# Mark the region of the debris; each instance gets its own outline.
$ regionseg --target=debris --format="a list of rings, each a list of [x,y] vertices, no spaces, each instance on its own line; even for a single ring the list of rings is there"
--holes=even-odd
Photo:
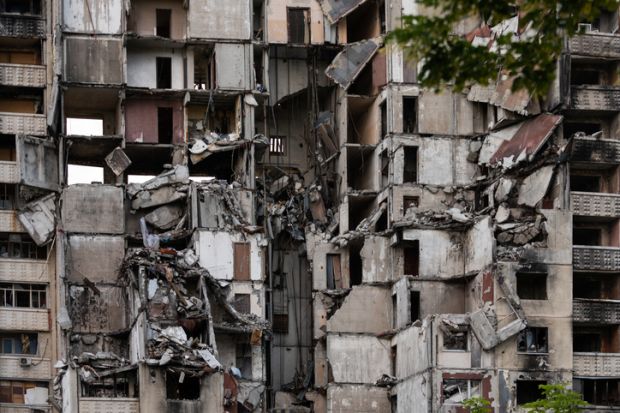
[[[525,205],[530,207],[534,207],[542,201],[548,190],[550,184],[553,177],[554,169],[554,165],[548,165],[536,170],[524,179],[519,187],[518,202],[519,205]]]
[[[344,48],[334,59],[325,72],[326,76],[332,79],[344,89],[348,89],[355,79],[381,46],[383,42],[381,38],[376,38],[347,44]]]
[[[18,214],[18,220],[30,235],[37,245],[42,246],[50,242],[55,232],[56,218],[56,194],[49,194],[49,195],[29,203],[22,208]]]
[[[119,147],[117,147],[104,158],[107,164],[116,176],[120,175],[131,165],[131,161],[124,151]]]

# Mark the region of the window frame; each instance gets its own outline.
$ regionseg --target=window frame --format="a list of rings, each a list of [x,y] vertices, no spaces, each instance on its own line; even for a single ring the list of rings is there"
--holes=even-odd
[[[549,354],[549,331],[548,327],[529,326],[524,329],[517,334],[517,354],[524,355],[534,355]],[[525,338],[526,342],[526,349],[522,351],[519,347],[520,345],[521,337],[525,334],[529,331],[535,331],[533,342],[538,343],[538,336],[539,332],[545,332],[546,338],[546,351],[539,351],[538,344],[535,351],[529,351],[527,348],[527,338]]]
[[[47,286],[44,284],[16,283],[0,283],[0,293],[3,297],[0,301],[0,308],[9,308],[22,309],[26,308],[33,309],[40,309],[44,310],[48,308],[47,304]],[[17,294],[19,293],[23,294],[23,292],[27,292],[28,296],[28,306],[17,305]],[[8,295],[10,297],[11,305],[6,305]],[[36,307],[32,304],[36,302]]]

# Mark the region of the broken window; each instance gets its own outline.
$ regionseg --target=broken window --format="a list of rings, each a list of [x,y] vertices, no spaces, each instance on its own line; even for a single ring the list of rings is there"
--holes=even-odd
[[[285,148],[286,136],[270,136],[269,141],[269,149],[270,155],[279,156],[283,156],[287,153],[285,152],[286,146]]]
[[[570,191],[587,192],[600,192],[601,188],[601,177],[592,175],[570,175]]]
[[[72,118],[68,117],[70,118],[66,118],[66,136],[103,136],[103,119],[91,118]]]
[[[274,312],[273,316],[272,325],[272,329],[273,333],[288,334],[288,323],[289,319],[288,314],[275,314]]]
[[[102,374],[90,381],[81,383],[81,397],[111,398],[130,397],[136,397],[137,393],[136,389],[137,379],[136,370],[115,373]]]
[[[158,143],[163,144],[171,144],[173,140],[173,109],[170,107],[158,107],[157,111],[158,133]]]
[[[573,245],[596,246],[601,246],[601,237],[602,233],[601,229],[595,228],[573,228]]]
[[[529,327],[519,332],[517,339],[517,351],[523,353],[548,353],[548,329],[545,327]]]
[[[156,35],[160,37],[170,38],[171,29],[170,31],[171,23],[171,9],[156,9]]]
[[[340,254],[326,254],[326,269],[327,285],[327,289],[338,289],[343,288],[342,281],[341,273]]]
[[[406,214],[409,209],[412,208],[418,208],[419,206],[419,197],[415,196],[404,196],[403,199],[403,212]]]
[[[169,57],[156,57],[156,89],[170,89],[172,86],[171,82],[172,76],[172,59]]]
[[[310,40],[310,10],[307,8],[287,8],[288,22],[288,42],[294,44],[307,44]]]
[[[480,396],[481,380],[457,379],[444,379],[442,383],[442,397],[444,401],[444,404],[451,405],[457,405],[462,403],[466,399],[473,397]]]
[[[25,404],[25,398],[27,390],[35,388],[48,388],[48,383],[44,382],[16,381],[0,380],[0,403],[4,403]]]
[[[251,312],[250,309],[250,294],[235,294],[234,297],[233,307],[239,312],[248,314]]]
[[[520,299],[541,300],[547,300],[547,274],[533,273],[516,273],[517,287],[517,293]]]
[[[532,380],[516,380],[516,400],[518,406],[523,404],[532,402],[537,400],[543,398],[542,390],[540,389],[540,385],[548,384],[546,381]]]
[[[252,377],[252,348],[250,343],[237,342],[235,346],[235,365],[241,372],[242,377],[249,379],[253,378]]]
[[[443,331],[443,346],[444,350],[453,351],[468,351],[468,331],[465,329],[461,329],[461,331]]]
[[[409,322],[412,323],[420,319],[420,291],[409,290]]]
[[[28,284],[2,283],[0,285],[0,307],[33,308],[47,308],[46,293],[46,285]]]
[[[416,120],[417,118],[417,98],[409,96],[403,96],[403,133],[412,134],[416,132],[416,128],[417,124]]]
[[[1,343],[0,352],[2,354],[12,354],[35,355],[37,354],[38,344],[38,338],[37,334],[17,333],[0,333],[0,345]]]
[[[234,280],[241,281],[248,281],[251,279],[250,270],[250,243],[246,242],[241,243],[233,243],[234,257],[234,269],[233,276]]]
[[[408,241],[403,248],[404,275],[419,276],[420,258],[420,249],[418,239],[413,241]]]
[[[200,378],[187,375],[183,372],[179,373],[171,370],[166,370],[166,398],[176,400],[198,400],[200,397]]]
[[[0,184],[0,210],[9,210],[16,209],[17,189],[16,185],[10,184]]]
[[[574,379],[573,385],[574,390],[582,394],[585,401],[593,405],[606,406],[618,406],[620,403],[620,379]]]
[[[47,247],[38,247],[26,234],[12,233],[0,233],[0,258],[12,258],[35,259],[43,260],[47,258]]]
[[[600,82],[600,71],[596,70],[584,68],[576,69],[578,68],[572,68],[571,73],[571,85],[598,85]]]
[[[404,149],[404,155],[403,178],[403,183],[413,183],[417,182],[418,156],[418,148],[411,146],[405,146]]]
[[[563,135],[565,139],[571,138],[575,133],[582,132],[588,135],[592,135],[603,130],[601,123],[579,122],[565,122],[563,125]]]

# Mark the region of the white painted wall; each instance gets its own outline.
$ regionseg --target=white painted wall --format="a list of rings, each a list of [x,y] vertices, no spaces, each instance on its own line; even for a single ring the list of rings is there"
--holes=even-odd
[[[190,37],[195,38],[222,39],[233,39],[246,40],[250,39],[251,33],[251,2],[246,0],[191,0],[189,4],[188,20]]]
[[[66,31],[87,33],[114,34],[122,33],[123,11],[123,0],[63,0],[63,23]]]
[[[156,88],[156,57],[172,57],[172,89],[184,89],[183,59],[182,51],[173,49],[132,49],[127,52],[127,79],[128,86],[152,88]]]
[[[250,270],[251,280],[255,281],[259,281],[263,279],[263,263],[261,247],[259,245],[260,236],[248,236],[245,240],[241,234],[235,234],[223,231],[213,231],[199,230],[194,238],[194,246],[199,258],[199,262],[202,267],[207,269],[214,278],[222,280],[233,280],[234,261],[233,242],[250,242]]]
[[[447,231],[433,230],[405,229],[403,232],[403,240],[419,240],[420,252],[420,276],[425,277],[446,277],[463,274],[464,270],[464,249],[461,234]]]
[[[336,335],[330,334],[327,338],[327,357],[331,365],[335,382],[348,383],[364,383],[373,384],[384,374],[391,374],[391,354],[390,341],[381,339],[371,336],[367,336],[340,334]]]
[[[216,80],[218,88],[229,89],[236,89],[249,90],[251,77],[250,72],[252,65],[252,60],[250,46],[246,44],[218,43],[215,46],[216,70]]]

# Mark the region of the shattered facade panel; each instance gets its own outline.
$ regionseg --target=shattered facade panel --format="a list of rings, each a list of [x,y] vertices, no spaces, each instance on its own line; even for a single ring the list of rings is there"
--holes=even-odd
[[[9,136],[0,146],[0,337],[4,348],[0,358],[0,410],[25,409],[49,412],[374,412],[461,412],[464,398],[479,395],[490,400],[494,413],[519,412],[524,395],[543,383],[568,383],[599,411],[617,411],[620,370],[619,326],[620,206],[617,87],[613,76],[618,56],[617,15],[601,15],[590,31],[568,40],[553,89],[545,100],[511,88],[514,80],[498,74],[498,82],[460,92],[424,90],[416,81],[415,63],[407,61],[402,50],[382,41],[404,14],[434,14],[413,1],[329,0],[156,0],[63,1],[0,16],[0,34],[8,51],[0,56],[0,88],[32,88],[34,95],[7,97],[0,102],[0,129]],[[474,41],[486,44],[501,30],[519,36],[517,16],[489,30],[471,18],[457,26],[457,33],[479,33]],[[75,165],[101,168],[104,177],[73,185]],[[71,125],[76,119],[94,125],[76,132]]]

